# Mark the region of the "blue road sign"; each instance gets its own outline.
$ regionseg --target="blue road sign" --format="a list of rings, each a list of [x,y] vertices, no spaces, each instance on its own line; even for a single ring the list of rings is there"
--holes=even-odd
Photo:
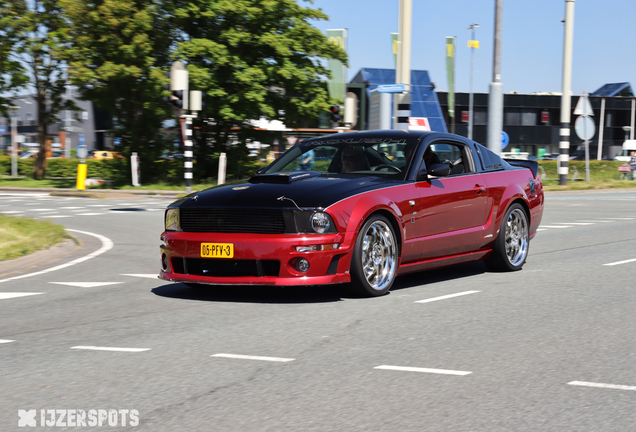
[[[7,134],[7,126],[4,125],[0,125],[0,135],[4,135]]]
[[[501,148],[502,150],[506,148],[508,146],[509,142],[509,135],[504,131],[502,131],[502,135]]]
[[[80,145],[84,145],[85,143],[85,135],[81,134],[78,137],[79,143]]]
[[[378,93],[403,93],[405,90],[405,85],[403,84],[399,84],[395,83],[397,84],[392,84],[378,85],[377,89]]]

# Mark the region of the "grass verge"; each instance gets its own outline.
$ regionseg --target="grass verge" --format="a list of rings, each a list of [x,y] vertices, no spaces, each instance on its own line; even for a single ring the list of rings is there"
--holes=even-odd
[[[0,261],[12,259],[33,253],[37,251],[47,249],[56,244],[70,237],[65,231],[63,226],[55,224],[49,221],[40,221],[32,219],[18,217],[8,216],[0,214]]]

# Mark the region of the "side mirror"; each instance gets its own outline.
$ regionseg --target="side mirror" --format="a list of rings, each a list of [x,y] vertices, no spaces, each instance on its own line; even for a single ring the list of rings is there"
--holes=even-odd
[[[451,171],[451,166],[447,163],[437,163],[439,164],[434,164],[429,167],[420,171],[417,176],[417,180],[424,180],[431,176],[438,177],[445,177],[449,175]]]

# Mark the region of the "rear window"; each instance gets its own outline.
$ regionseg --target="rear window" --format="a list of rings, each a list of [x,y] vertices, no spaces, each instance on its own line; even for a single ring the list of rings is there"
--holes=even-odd
[[[484,146],[476,143],[476,148],[479,155],[483,170],[498,170],[503,168],[506,166],[506,162],[498,155],[493,152]]]

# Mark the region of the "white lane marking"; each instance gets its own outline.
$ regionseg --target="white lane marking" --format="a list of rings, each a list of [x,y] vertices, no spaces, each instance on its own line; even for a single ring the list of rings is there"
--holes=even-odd
[[[111,285],[117,284],[121,284],[124,282],[50,282],[48,283],[54,284],[65,285],[86,288],[90,288]]]
[[[50,268],[45,270],[4,279],[0,279],[0,283],[43,274],[65,268],[88,260],[98,256],[113,248],[114,244],[110,239],[99,234],[83,231],[71,229],[66,229],[67,231],[80,233],[98,238],[102,242],[102,246],[97,250],[83,257],[71,261],[67,263]]]
[[[56,211],[56,209],[31,209],[31,211],[42,212]]]
[[[51,215],[46,217],[53,218],[64,218],[73,217],[70,215]]]
[[[235,354],[219,353],[217,354],[211,355],[211,357],[219,357],[237,359],[242,359],[255,360],[275,362],[290,362],[296,359],[286,358],[269,357],[261,356],[239,355]]]
[[[636,391],[636,386],[619,385],[611,384],[598,383],[588,382],[577,381],[573,381],[568,383],[568,385],[582,386],[602,388],[625,390]]]
[[[120,275],[127,276],[138,277],[145,278],[156,279],[158,278],[158,274],[122,274]]]
[[[0,339],[0,343],[8,343],[15,342],[15,340],[8,340]]]
[[[635,218],[607,218],[605,219],[616,220],[632,220]]]
[[[581,226],[590,225],[594,225],[594,223],[588,222],[587,223],[583,222],[576,222],[562,223],[558,223],[557,221],[557,224],[564,225],[574,225]]]
[[[564,225],[540,225],[541,228],[569,228],[572,226]]]
[[[636,259],[630,259],[628,260],[627,260],[616,262],[604,264],[602,265],[606,266],[611,266],[623,264],[634,262],[636,261]]]
[[[151,350],[150,348],[133,348],[111,347],[89,346],[75,346],[70,348],[72,349],[95,350],[104,351],[108,351],[131,352],[139,352]]]
[[[390,370],[403,371],[438,374],[455,375],[464,376],[472,373],[473,372],[467,371],[448,370],[442,369],[423,368],[415,367],[408,367],[385,365],[381,365],[373,368],[376,369]]]
[[[91,205],[87,205],[87,207],[109,207],[109,205],[105,204],[95,204]]]
[[[76,213],[76,215],[81,216],[85,216],[102,215],[106,213],[104,213]]]
[[[0,213],[7,214],[13,214],[24,213],[24,211],[0,211]]]
[[[0,300],[5,299],[16,298],[26,296],[44,294],[46,293],[36,292],[0,292]]]
[[[476,293],[481,292],[479,291],[465,291],[467,292],[462,292],[443,296],[427,299],[416,301],[413,303],[426,303],[441,300],[447,299],[460,296]]]
[[[545,231],[548,229],[543,229],[539,228],[535,231]]]
[[[576,222],[584,222],[601,223],[610,223],[614,221],[606,220],[579,220]]]
[[[48,193],[8,193],[2,192],[1,194],[0,192],[0,196],[10,196],[29,197],[35,197],[50,196],[50,194]]]
[[[85,207],[60,207],[59,209],[73,210],[76,209],[85,209]]]

